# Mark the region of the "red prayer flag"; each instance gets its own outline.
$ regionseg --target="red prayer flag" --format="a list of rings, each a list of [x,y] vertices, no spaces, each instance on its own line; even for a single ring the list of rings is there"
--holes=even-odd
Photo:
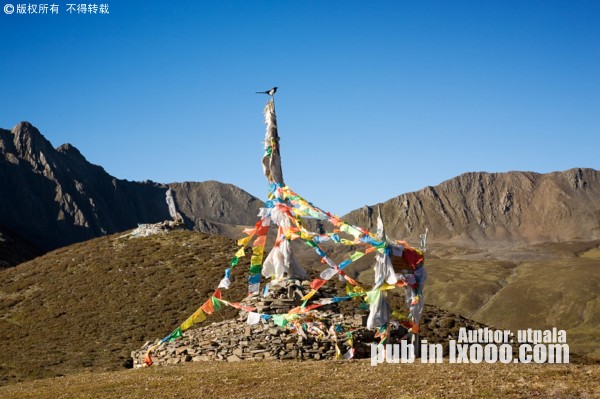
[[[148,367],[152,366],[153,362],[149,354],[146,354],[144,362],[145,362],[145,363]]]
[[[324,285],[327,281],[322,279],[317,278],[313,280],[310,285],[310,288],[314,290],[317,290]]]

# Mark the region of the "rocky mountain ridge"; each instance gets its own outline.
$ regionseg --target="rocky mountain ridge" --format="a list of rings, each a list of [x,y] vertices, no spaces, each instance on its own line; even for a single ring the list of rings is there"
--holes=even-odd
[[[483,172],[466,173],[446,181],[434,187],[430,186],[418,191],[400,195],[382,203],[354,210],[344,217],[347,221],[372,229],[376,226],[377,208],[381,208],[388,235],[395,238],[404,238],[418,243],[418,236],[429,228],[429,240],[463,246],[494,246],[580,240],[594,240],[600,238],[600,172],[594,169],[576,168],[565,171],[543,174],[528,172],[487,173]]]
[[[103,235],[130,229],[140,223],[152,223],[170,218],[165,196],[168,189],[172,188],[177,207],[191,229],[219,234],[226,230],[223,226],[234,224],[252,224],[261,202],[246,192],[234,186],[213,181],[164,184],[149,182],[132,182],[115,178],[107,173],[102,167],[92,164],[71,144],[64,144],[55,149],[47,139],[29,122],[20,122],[11,131],[0,128],[0,225],[14,232],[43,250],[49,250]]]

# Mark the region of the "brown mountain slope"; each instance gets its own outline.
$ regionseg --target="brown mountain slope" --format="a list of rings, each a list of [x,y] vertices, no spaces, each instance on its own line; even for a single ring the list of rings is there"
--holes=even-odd
[[[344,219],[367,228],[373,228],[377,215],[376,207],[381,206],[389,237],[410,239],[418,243],[418,236],[428,227],[431,241],[462,246],[478,246],[484,243],[486,247],[513,245],[527,243],[599,239],[600,235],[600,172],[593,169],[572,169],[567,171],[544,174],[529,172],[483,173],[467,173],[444,182],[434,187],[428,187],[416,192],[404,194],[372,207],[364,207],[351,212]]]
[[[170,218],[165,196],[168,187],[173,187],[175,200],[189,227],[202,231],[223,232],[222,224],[252,224],[261,202],[237,187],[216,182],[192,183],[165,185],[152,182],[132,182],[111,177],[102,167],[89,163],[77,149],[68,143],[55,149],[34,126],[26,122],[20,122],[11,131],[0,129],[0,223],[43,250],[49,250],[102,235],[123,231],[142,223],[152,223]]]
[[[221,278],[224,270],[237,247],[233,241],[226,238],[187,231],[173,231],[166,234],[132,239],[107,236],[59,249],[18,266],[0,271],[0,350],[0,379],[2,383],[25,378],[54,376],[85,368],[112,369],[119,368],[130,355],[132,349],[140,347],[145,341],[166,335],[209,297]],[[226,295],[238,299],[244,296],[246,289],[245,279],[239,277],[238,282]],[[227,310],[217,315],[217,320],[235,314]],[[233,272],[236,277],[247,269],[244,264]]]
[[[260,200],[234,185],[221,183],[217,181],[207,181],[200,183],[194,182],[172,183],[167,185],[174,191],[174,196],[177,208],[186,220],[188,225],[197,231],[214,234],[220,234],[231,237],[238,237],[240,229],[234,226],[242,225],[246,226],[256,224],[258,211],[262,204]]]
[[[554,327],[566,330],[571,351],[600,359],[600,298],[597,294],[600,290],[600,240],[586,242],[570,242],[535,245],[518,248],[517,260],[508,260],[510,256],[499,251],[471,250],[466,253],[460,249],[452,250],[446,247],[439,251],[436,244],[432,244],[426,262],[428,274],[425,291],[426,302],[485,324],[514,331],[529,329],[546,330]],[[368,284],[373,281],[372,264],[365,263],[359,271],[361,280]],[[493,257],[500,254],[500,260]],[[503,251],[510,253],[513,249]]]

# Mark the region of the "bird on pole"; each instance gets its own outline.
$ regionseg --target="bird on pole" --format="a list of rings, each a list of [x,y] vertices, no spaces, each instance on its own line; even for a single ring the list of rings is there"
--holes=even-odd
[[[266,94],[270,96],[273,96],[276,92],[278,88],[279,87],[273,87],[272,89],[265,91],[260,92],[256,92],[256,94]]]

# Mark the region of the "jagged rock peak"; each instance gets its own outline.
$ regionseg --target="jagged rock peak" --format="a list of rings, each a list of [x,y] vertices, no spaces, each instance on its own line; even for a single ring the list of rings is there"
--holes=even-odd
[[[39,130],[30,123],[25,121],[22,121],[13,127],[11,131],[14,136],[13,141],[18,152],[22,154],[33,154],[41,152],[39,151],[46,152],[49,148],[53,149],[50,142],[41,134]]]
[[[77,158],[84,160],[85,160],[85,158],[78,149],[71,144],[70,143],[66,143],[56,148],[56,151],[62,154]]]

